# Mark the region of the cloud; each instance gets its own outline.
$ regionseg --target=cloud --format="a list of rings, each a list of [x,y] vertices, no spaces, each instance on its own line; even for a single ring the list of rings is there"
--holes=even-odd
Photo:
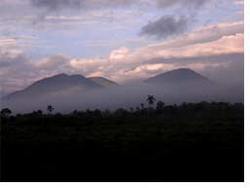
[[[183,17],[179,18],[175,18],[170,16],[166,16],[162,17],[158,20],[151,22],[150,22],[146,25],[142,27],[140,34],[142,35],[146,35],[153,36],[159,39],[164,38],[168,38],[168,37],[173,35],[177,35],[181,33],[185,32],[188,26],[188,19],[187,19]]]
[[[222,23],[220,24],[204,27],[183,36],[179,36],[174,39],[142,47],[135,50],[123,47],[114,50],[105,58],[74,58],[63,55],[58,55],[36,60],[29,59],[23,54],[19,53],[0,53],[0,65],[4,67],[0,72],[0,79],[4,81],[9,88],[21,88],[21,85],[26,86],[34,81],[44,77],[50,76],[64,72],[70,74],[81,74],[85,76],[103,76],[121,83],[137,79],[144,79],[168,70],[184,67],[188,67],[208,75],[212,78],[220,79],[212,74],[214,69],[222,71],[225,67],[227,78],[231,76],[228,74],[233,72],[233,67],[242,67],[244,50],[243,47],[244,38],[242,26],[242,23]],[[231,74],[239,77],[234,80],[241,80],[242,75],[241,68],[236,69],[239,74]],[[231,79],[223,79],[227,81]]]
[[[238,5],[242,5],[240,6],[244,5],[244,0],[234,0],[234,3]]]
[[[149,64],[175,64],[184,66],[192,64],[199,64],[201,63],[205,65],[205,67],[207,63],[209,65],[213,64],[217,64],[221,62],[225,62],[229,63],[232,62],[237,62],[240,60],[242,63],[244,60],[244,53],[240,52],[236,53],[231,52],[227,53],[224,53],[220,54],[196,56],[184,57],[178,57],[162,58],[158,58],[152,59],[144,63]]]
[[[9,1],[5,0],[0,2],[0,33],[15,34],[19,32],[18,27],[20,30],[35,29],[43,29],[54,28],[58,29],[58,27],[64,29],[65,25],[74,24],[78,26],[84,23],[97,22],[110,22],[110,20],[117,19],[120,21],[120,16],[127,16],[129,13],[125,11],[119,11],[118,18],[111,13],[119,10],[113,10],[119,8],[128,7],[128,5],[139,5],[140,3],[136,3],[131,0],[118,0],[114,1],[106,0],[21,0],[13,0]],[[131,11],[130,9],[128,10],[134,13],[138,13],[140,11]],[[69,29],[73,27],[68,26]]]
[[[76,8],[80,6],[82,1],[80,0],[52,0],[54,1],[48,0],[31,0],[31,2],[34,6],[39,7],[43,7],[53,10],[58,9],[64,7],[72,7]]]
[[[38,61],[35,65],[37,68],[44,70],[47,70],[54,69],[58,67],[61,67],[67,64],[68,64],[69,60],[70,59],[62,55],[54,55],[56,56],[52,56],[48,58],[44,58]]]
[[[209,2],[211,2],[214,0],[174,0],[176,1],[168,0],[157,0],[156,3],[157,7],[162,9],[177,6],[177,9],[172,9],[175,11],[170,15],[165,15],[154,21],[151,21],[147,24],[142,27],[141,30],[140,34],[143,35],[152,36],[156,38],[156,39],[160,39],[167,38],[171,36],[175,36],[183,33],[193,26],[194,24],[192,23],[197,22],[196,18],[201,8],[204,5]],[[177,18],[176,15],[180,15]]]
[[[15,28],[19,27],[24,30],[28,28],[33,29],[47,29],[51,28],[56,29],[73,29],[72,25],[78,26],[87,23],[87,24],[96,22],[101,23],[119,23],[123,23],[131,20],[135,22],[139,20],[139,16],[135,15],[135,13],[148,16],[152,15],[152,12],[160,12],[158,8],[164,8],[175,15],[184,15],[186,18],[173,18],[165,21],[175,28],[177,29],[172,32],[179,31],[179,27],[183,29],[182,25],[178,27],[172,24],[178,21],[190,20],[190,17],[195,17],[194,14],[205,4],[214,0],[155,0],[151,1],[147,0],[136,0],[138,1],[130,0],[24,0],[22,1],[18,0],[8,1],[4,0],[0,5],[0,26],[2,21],[4,26],[0,28],[0,33],[3,28],[7,32],[15,33],[18,30]],[[166,31],[168,33],[162,35],[166,36],[170,33],[169,29],[162,27],[162,31]],[[177,11],[171,8],[175,5],[178,5],[179,9]],[[166,16],[158,20],[158,21],[162,21]],[[122,9],[117,10],[117,8],[124,8]],[[152,21],[151,23],[158,22],[156,21]],[[193,22],[189,22],[189,26]],[[144,26],[145,30],[148,27]],[[8,24],[9,30],[7,27]],[[144,24],[138,23],[142,25]]]
[[[54,1],[48,0],[31,0],[32,5],[39,8],[46,8],[49,10],[56,10],[67,9],[71,8],[78,9],[82,8],[89,9],[95,9],[104,7],[118,7],[127,6],[133,4],[137,4],[132,0],[117,0],[113,1],[107,0],[52,0]]]
[[[200,37],[200,42],[195,38],[195,43],[190,41],[187,43],[185,39],[183,45],[184,46],[178,45],[178,47],[168,46],[168,42],[153,46],[144,47],[140,49],[132,50],[123,47],[119,49],[112,51],[107,58],[97,59],[73,59],[71,62],[71,66],[86,76],[95,75],[101,75],[120,82],[125,82],[136,79],[144,79],[159,73],[176,68],[187,67],[192,68],[195,70],[202,71],[209,67],[216,67],[223,66],[226,64],[236,63],[240,62],[243,63],[243,34],[239,33],[237,34],[223,36],[220,38],[215,37],[213,41],[207,40],[203,37]],[[210,42],[203,42],[208,41]]]
[[[174,68],[189,67],[199,71],[204,70],[209,67],[217,67],[226,64],[237,64],[238,62],[243,63],[243,56],[244,52],[243,45],[244,39],[242,27],[242,23],[224,23],[222,24],[214,25],[203,28],[186,35],[178,37],[172,41],[168,41],[134,50],[127,50],[124,48],[113,51],[111,54],[116,54],[117,52],[119,58],[113,60],[113,62],[108,59],[102,63],[109,66],[102,68],[103,75],[108,75],[114,79],[114,80],[121,81],[138,78],[145,78]],[[90,73],[94,75],[94,72]],[[99,68],[97,71],[100,72]]]
[[[192,32],[179,37],[176,39],[171,40],[166,43],[162,43],[157,45],[154,45],[154,48],[157,48],[158,45],[161,49],[163,46],[161,45],[165,45],[165,48],[178,48],[184,46],[186,46],[198,43],[205,43],[217,40],[221,38],[226,36],[235,35],[239,33],[244,33],[244,23],[240,21],[241,22],[228,22],[211,25],[205,27],[199,28]]]
[[[195,8],[199,8],[199,7],[212,0],[173,0],[175,1],[171,0],[157,0],[157,4],[159,8],[164,8],[173,6],[178,4],[179,5],[183,6],[184,7]]]
[[[10,67],[15,66],[19,63],[21,63],[21,64],[27,61],[26,60],[26,59],[20,51],[17,51],[13,49],[14,50],[9,50],[1,49],[0,47],[0,68],[3,69],[5,67]]]
[[[113,61],[121,60],[125,58],[129,53],[129,49],[124,47],[121,48],[116,50],[114,50],[112,51],[109,57],[110,60]]]
[[[31,69],[30,63],[28,58],[23,54],[21,50],[17,50],[16,48],[8,49],[0,47],[0,93],[4,93],[18,89],[23,87],[26,86],[25,82],[30,79],[31,74],[33,73],[33,69]],[[38,75],[34,75],[35,77]]]
[[[17,42],[18,41],[14,38],[8,37],[0,37],[0,48],[3,47],[5,47],[16,46]]]
[[[107,8],[118,7],[124,7],[132,5],[152,5],[156,6],[160,8],[167,8],[175,5],[179,5],[188,7],[192,7],[196,8],[200,7],[207,2],[212,0],[174,0],[176,1],[170,0],[156,0],[152,1],[144,0],[136,0],[138,1],[130,0],[112,0],[114,1],[108,0],[52,0],[54,1],[48,0],[30,0],[31,4],[36,7],[42,8],[46,8],[52,10],[64,9],[73,8],[75,9],[84,8],[88,9],[89,8],[93,9],[98,8],[109,7]]]

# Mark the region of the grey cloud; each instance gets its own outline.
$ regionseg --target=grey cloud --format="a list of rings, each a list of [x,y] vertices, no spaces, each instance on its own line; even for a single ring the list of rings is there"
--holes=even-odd
[[[199,43],[205,43],[215,41],[224,37],[232,35],[236,35],[244,32],[244,27],[243,23],[239,22],[235,22],[237,23],[228,24],[223,26],[224,25],[219,25],[203,29],[196,31],[184,37],[183,37],[179,40],[175,40],[166,44],[166,47],[175,48],[179,48],[181,47]]]
[[[37,75],[34,70],[33,67],[29,64],[29,60],[27,58],[24,54],[20,54],[16,55],[15,54],[11,54],[11,52],[4,52],[0,50],[0,92],[3,93],[7,93],[16,90],[17,88],[21,88],[27,84],[29,76],[30,77],[36,77]]]
[[[229,62],[225,64],[227,65],[217,67],[209,66],[211,67],[206,67],[201,73],[210,78],[214,78],[212,79],[215,80],[219,83],[226,84],[224,85],[239,86],[244,87],[244,61],[241,59],[237,60],[239,61]]]
[[[32,5],[39,8],[46,8],[50,10],[56,10],[72,8],[80,9],[85,8],[85,9],[92,8],[113,7],[125,6],[133,4],[137,4],[132,0],[117,0],[113,1],[107,0],[94,0],[96,1],[88,0],[30,0]]]
[[[214,1],[212,0],[161,0],[156,0],[156,6],[159,8],[169,8],[173,6],[178,6],[179,9],[176,10],[177,13],[181,15],[185,15],[185,17],[181,17],[178,19],[173,16],[168,16],[166,15],[155,21],[151,22],[150,22],[146,25],[142,27],[141,32],[142,35],[145,35],[154,36],[159,39],[163,38],[167,38],[172,35],[177,35],[183,33],[191,24],[197,16],[198,12],[201,8],[204,5],[209,2]]]
[[[16,55],[9,51],[4,51],[0,49],[0,67],[1,69],[14,66],[21,64],[23,64],[27,61],[26,57],[25,57],[21,54]]]
[[[180,5],[184,9],[190,12],[190,7],[200,7],[210,0],[155,0],[151,1],[147,0],[94,0],[22,0],[24,1],[16,0],[15,1],[19,3],[14,3],[8,4],[9,1],[3,2],[0,6],[0,16],[8,18],[9,19],[5,19],[4,24],[6,25],[6,20],[10,20],[14,19],[15,23],[10,23],[10,27],[12,28],[13,25],[17,24],[16,22],[24,24],[30,23],[36,25],[45,20],[45,17],[49,15],[56,15],[58,14],[68,16],[76,13],[89,11],[94,10],[113,9],[123,7],[135,6],[140,9],[147,8],[144,10],[151,10],[156,8],[154,7],[163,8],[168,8],[174,5]],[[74,11],[67,12],[69,9]],[[15,30],[16,25],[15,28],[10,30]],[[6,31],[6,26],[4,27]]]
[[[160,63],[171,64],[186,65],[198,63],[204,63],[202,64],[209,63],[225,63],[244,62],[244,53],[228,53],[224,54],[214,55],[205,56],[201,56],[185,57],[167,58],[158,58],[152,59],[144,63],[147,64],[158,64]]]
[[[159,8],[164,8],[172,6],[177,5],[177,4],[183,6],[183,7],[194,8],[199,8],[203,5],[209,1],[212,1],[210,0],[157,0],[157,4]]]
[[[160,19],[153,22],[150,22],[146,25],[142,27],[140,34],[143,35],[153,36],[159,39],[164,38],[168,38],[169,36],[176,35],[180,34],[186,31],[188,27],[188,19],[183,17],[179,18],[178,19],[170,16],[165,16],[161,18]]]
[[[32,62],[35,60],[29,59],[24,53],[16,54],[10,51],[4,51],[0,49],[0,93],[7,93],[15,91],[23,88],[27,86],[33,82],[42,78],[46,76],[50,76],[56,74],[65,72],[66,73],[74,73],[72,68],[67,64],[67,58],[59,55],[48,58],[46,62],[42,63],[38,62]]]
[[[96,1],[90,0],[30,0],[31,4],[37,7],[44,7],[53,10],[65,8],[87,8],[108,7],[127,6],[135,4],[139,4],[150,5],[149,1],[145,0],[136,0],[138,1],[130,0],[94,0]],[[207,2],[212,0],[155,0],[150,3],[160,8],[166,8],[170,7],[174,5],[179,5],[193,8],[197,8],[200,7]]]
[[[47,8],[52,10],[59,9],[65,7],[79,7],[83,1],[79,0],[31,0],[32,5],[36,6],[37,7],[42,7]]]

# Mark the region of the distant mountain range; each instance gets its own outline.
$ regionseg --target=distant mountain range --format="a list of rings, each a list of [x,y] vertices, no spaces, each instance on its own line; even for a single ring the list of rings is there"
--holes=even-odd
[[[54,76],[46,78],[35,82],[24,90],[19,91],[12,93],[5,97],[5,99],[9,99],[26,98],[38,96],[45,96],[52,93],[58,93],[63,92],[69,90],[73,90],[79,92],[83,92],[95,89],[100,89],[113,87],[119,85],[112,81],[102,77],[91,77],[87,78],[81,75],[75,75],[59,74]],[[165,84],[180,85],[192,83],[204,85],[210,84],[212,83],[209,79],[190,69],[178,69],[166,72],[145,80],[145,83],[157,85],[158,84]]]
[[[84,76],[80,75],[75,75],[59,74],[54,76],[46,78],[43,79],[35,82],[26,88],[26,89],[12,93],[5,97],[5,98],[9,99],[16,98],[25,97],[25,98],[29,97],[40,96],[56,92],[61,92],[73,89],[80,91],[84,91],[96,89],[100,89],[106,87],[110,87],[114,85],[118,85],[116,83],[105,78],[99,77],[85,78]]]

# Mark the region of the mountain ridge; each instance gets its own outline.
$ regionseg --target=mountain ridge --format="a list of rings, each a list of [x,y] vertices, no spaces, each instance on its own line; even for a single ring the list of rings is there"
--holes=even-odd
[[[8,98],[22,97],[26,95],[35,95],[33,96],[40,95],[50,93],[63,91],[69,89],[76,87],[83,89],[89,90],[90,89],[96,89],[104,87],[91,80],[81,75],[77,74],[72,75],[68,75],[64,73],[63,73],[52,76],[44,78],[40,80],[36,81],[24,89],[22,90],[11,93],[4,98],[10,99]]]
[[[156,84],[178,84],[193,83],[206,84],[210,84],[213,82],[209,80],[209,79],[202,75],[196,72],[191,69],[187,68],[179,68],[181,69],[176,69],[162,73],[152,77],[145,80],[144,81],[145,83]]]
[[[45,96],[51,93],[59,92],[63,92],[72,89],[78,89],[74,91],[83,92],[94,89],[110,88],[111,87],[120,86],[116,83],[104,77],[85,77],[79,74],[68,75],[63,73],[52,76],[44,78],[40,80],[36,81],[29,86],[22,90],[14,92],[4,97],[6,99],[27,97]],[[186,68],[180,68],[182,69],[177,69],[165,72],[144,80],[145,83],[153,84],[157,85],[158,84],[171,84],[176,86],[183,85],[190,86],[189,82],[205,86],[212,83],[209,79],[202,75],[190,69]]]

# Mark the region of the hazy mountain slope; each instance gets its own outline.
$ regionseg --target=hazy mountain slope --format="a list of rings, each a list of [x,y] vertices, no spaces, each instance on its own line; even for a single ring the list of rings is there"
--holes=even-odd
[[[142,103],[147,103],[145,100],[148,95],[153,95],[158,100],[164,101],[168,104],[179,104],[183,102],[217,101],[234,102],[242,102],[244,98],[242,87],[236,87],[232,88],[212,82],[203,76],[189,69],[178,69],[180,70],[171,71],[146,80],[145,83],[139,83],[124,84],[118,87],[103,87],[92,80],[79,75],[70,76],[63,74],[41,80],[35,83],[23,90],[12,94],[8,96],[7,100],[2,100],[0,104],[0,108],[6,107],[10,108],[13,112],[31,112],[35,110],[41,109],[46,111],[46,106],[51,105],[55,108],[57,112],[71,112],[76,109],[78,110],[89,109],[111,109],[137,107]]]
[[[110,87],[117,86],[119,85],[115,82],[107,79],[103,77],[88,77],[88,79],[89,79],[100,85],[104,86],[105,87]]]
[[[178,69],[170,71],[157,75],[146,80],[145,81],[146,83],[163,84],[183,84],[187,83],[206,84],[212,84],[212,82],[205,77],[198,73],[190,69],[181,68],[183,69]]]
[[[50,93],[57,92],[65,91],[71,89],[78,89],[85,90],[101,88],[103,87],[95,82],[80,75],[71,75],[71,76],[64,74],[60,74],[54,76],[43,79],[35,82],[31,85],[26,88],[26,89],[12,93],[11,94],[7,96],[7,99],[23,97],[33,97],[39,95],[45,95]]]

